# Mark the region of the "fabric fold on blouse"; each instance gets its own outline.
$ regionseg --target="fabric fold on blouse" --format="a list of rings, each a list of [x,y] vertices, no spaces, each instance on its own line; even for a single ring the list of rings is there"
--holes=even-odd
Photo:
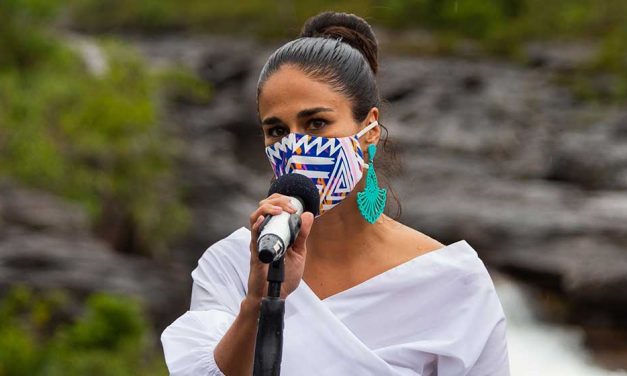
[[[281,375],[405,375],[409,376],[510,375],[506,338],[506,319],[492,281],[483,263],[473,248],[463,239],[449,245],[416,257],[337,294],[320,300],[304,281],[286,300],[283,356],[281,368]],[[234,320],[246,294],[250,257],[250,231],[243,227],[213,245],[204,253],[192,274],[193,282],[191,308],[163,331],[161,338],[170,375],[223,375],[215,363],[213,350]]]

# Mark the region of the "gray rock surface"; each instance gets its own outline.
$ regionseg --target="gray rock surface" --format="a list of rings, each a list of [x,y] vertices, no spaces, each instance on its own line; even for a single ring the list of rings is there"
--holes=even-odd
[[[465,238],[492,270],[502,271],[556,294],[569,307],[567,321],[619,329],[627,326],[627,107],[591,105],[577,101],[569,91],[552,83],[554,75],[589,57],[590,48],[567,47],[570,55],[530,46],[528,53],[542,62],[523,67],[496,61],[453,58],[381,56],[380,90],[385,100],[380,121],[387,126],[402,160],[402,173],[391,176],[392,186],[401,198],[403,213],[400,221],[447,244]],[[19,280],[40,287],[61,286],[80,293],[102,289],[129,292],[144,298],[162,323],[184,311],[189,295],[189,273],[208,246],[248,223],[248,216],[267,191],[272,174],[265,156],[255,106],[256,84],[262,64],[277,46],[261,45],[254,41],[213,36],[195,37],[173,35],[150,38],[128,38],[155,67],[185,65],[214,87],[214,96],[209,104],[178,102],[169,104],[165,127],[179,138],[185,149],[179,161],[181,185],[193,214],[192,228],[186,236],[171,245],[171,254],[183,264],[179,267],[112,253],[111,248],[89,234],[87,219],[80,209],[42,193],[2,186],[0,201],[0,289]]]
[[[181,309],[187,307],[189,300],[190,279],[185,269],[173,263],[161,262],[117,253],[107,244],[92,235],[87,216],[81,208],[43,191],[25,188],[5,180],[0,185],[0,296],[16,285],[26,285],[39,290],[52,290],[61,289],[67,292],[76,308],[90,294],[96,292],[108,292],[136,297],[144,303],[155,327],[161,330],[176,318]]]
[[[627,107],[595,106],[580,102],[565,88],[554,85],[553,78],[593,55],[593,46],[528,46],[529,59],[543,60],[525,67],[484,59],[382,56],[379,81],[384,103],[381,121],[386,125],[403,161],[403,171],[392,178],[393,186],[401,198],[403,213],[401,221],[447,244],[465,238],[492,269],[502,270],[543,288],[557,292],[573,308],[570,320],[583,323],[600,317],[618,327],[626,326],[627,280]],[[187,65],[216,86],[215,98],[207,107],[182,104],[172,112],[182,138],[190,145],[183,167],[196,216],[195,228],[185,244],[179,244],[191,267],[205,246],[247,223],[247,216],[264,193],[271,175],[265,158],[255,113],[255,86],[261,66],[276,46],[257,46],[251,41],[205,37],[197,39],[161,40],[135,40],[136,45],[153,62]]]

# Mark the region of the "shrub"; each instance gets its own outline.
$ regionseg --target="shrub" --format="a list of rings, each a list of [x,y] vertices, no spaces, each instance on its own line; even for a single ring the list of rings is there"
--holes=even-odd
[[[147,322],[138,302],[127,297],[98,293],[91,295],[82,308],[82,313],[77,317],[68,317],[68,311],[72,310],[67,294],[57,291],[37,292],[25,287],[15,287],[0,302],[0,376],[42,375],[51,376],[61,375],[78,376],[88,375],[97,376],[155,375],[167,373],[160,351],[155,345]]]
[[[183,204],[176,182],[175,160],[177,155],[177,142],[160,126],[161,113],[158,106],[163,81],[147,69],[140,57],[127,46],[112,40],[95,41],[106,59],[106,70],[100,74],[91,73],[73,48],[55,34],[50,27],[56,13],[55,3],[44,0],[10,0],[0,2],[0,18],[9,21],[0,23],[0,174],[10,175],[29,185],[39,187],[76,201],[85,205],[97,228],[121,222],[133,237],[127,244],[113,244],[128,251],[142,251],[153,254],[165,250],[167,241],[184,231],[189,222],[188,211]],[[191,95],[203,95],[206,101],[209,92],[199,83]]]

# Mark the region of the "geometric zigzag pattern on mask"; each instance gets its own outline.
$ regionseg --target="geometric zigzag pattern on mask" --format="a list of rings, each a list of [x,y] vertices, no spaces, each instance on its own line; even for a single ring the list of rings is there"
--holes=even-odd
[[[330,209],[341,202],[353,189],[362,177],[362,170],[364,165],[363,154],[357,136],[333,138],[314,136],[303,134],[291,133],[274,144],[268,146],[265,150],[276,177],[291,173],[298,173],[310,178],[317,187],[320,194],[320,214]]]

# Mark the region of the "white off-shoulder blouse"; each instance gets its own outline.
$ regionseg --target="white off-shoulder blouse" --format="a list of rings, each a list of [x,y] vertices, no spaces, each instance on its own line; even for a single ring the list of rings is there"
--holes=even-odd
[[[304,281],[286,298],[284,340],[281,374],[289,376],[328,375],[426,376],[430,375],[449,376],[473,375],[478,376],[509,376],[509,363],[506,336],[506,319],[491,278],[475,250],[463,239],[449,245],[416,257],[348,289],[322,300],[317,297]],[[213,351],[234,320],[246,295],[250,257],[250,231],[243,227],[206,249],[193,273],[191,308],[165,329],[161,337],[166,361],[171,375],[223,375],[215,363]]]

